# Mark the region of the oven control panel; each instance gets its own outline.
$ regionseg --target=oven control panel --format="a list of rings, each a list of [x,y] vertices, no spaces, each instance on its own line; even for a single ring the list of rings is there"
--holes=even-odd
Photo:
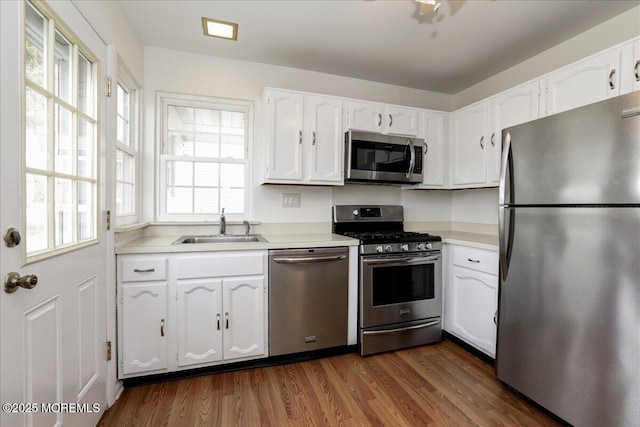
[[[360,254],[374,254],[397,253],[405,253],[420,252],[436,250],[441,250],[442,245],[441,242],[408,242],[404,243],[374,244],[369,244],[361,245],[360,250]]]

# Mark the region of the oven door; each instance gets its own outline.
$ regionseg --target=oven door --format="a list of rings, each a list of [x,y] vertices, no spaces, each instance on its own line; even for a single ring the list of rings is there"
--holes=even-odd
[[[362,256],[361,261],[360,288],[360,327],[365,328],[442,316],[442,279],[441,252],[436,253],[424,253],[409,255],[405,254],[373,256]]]

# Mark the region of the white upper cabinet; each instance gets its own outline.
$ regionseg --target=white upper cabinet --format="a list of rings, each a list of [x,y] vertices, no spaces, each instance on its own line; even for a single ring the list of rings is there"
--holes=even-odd
[[[534,81],[508,90],[492,98],[490,103],[491,133],[489,137],[489,142],[487,146],[487,182],[497,184],[500,176],[502,143],[502,133],[503,129],[537,119],[539,116],[539,89],[538,82]]]
[[[423,155],[423,184],[418,188],[427,188],[431,187],[438,188],[442,188],[445,184],[445,165],[447,164],[445,154],[445,143],[446,139],[445,130],[445,122],[449,114],[428,111],[423,113],[424,133],[425,145]]]
[[[632,68],[631,66],[632,74],[632,91],[640,90],[640,40],[634,43],[632,49],[633,53],[632,60]]]
[[[323,183],[342,183],[344,139],[342,129],[342,101],[338,99],[313,95],[306,98],[305,106],[306,110],[305,116],[308,120],[306,140],[312,142],[304,147],[309,149],[308,162],[306,169],[308,173],[308,181]]]
[[[419,122],[420,110],[407,107],[403,107],[387,105],[369,102],[351,100],[346,102],[347,114],[346,129],[351,130],[367,131],[376,133],[400,135],[405,136],[420,136]]]
[[[452,173],[452,183],[454,187],[473,187],[484,186],[486,179],[487,137],[486,138],[487,129],[488,101],[483,101],[457,111],[452,114],[452,157],[451,161]]]
[[[620,94],[624,94],[639,90],[640,90],[640,41],[639,39],[622,47],[622,56],[620,78]]]
[[[310,95],[289,91],[265,89],[267,144],[267,169],[265,183],[341,185],[343,181],[343,152],[344,140],[342,128],[342,100],[338,98]]]
[[[546,78],[547,96],[547,104],[546,115],[550,115],[614,97],[620,94],[620,83],[621,49],[615,49],[589,58],[549,74]]]
[[[302,166],[302,150],[304,118],[303,95],[291,92],[273,91],[268,91],[266,95],[267,113],[266,123],[268,147],[268,159],[267,180],[302,181],[303,177]]]

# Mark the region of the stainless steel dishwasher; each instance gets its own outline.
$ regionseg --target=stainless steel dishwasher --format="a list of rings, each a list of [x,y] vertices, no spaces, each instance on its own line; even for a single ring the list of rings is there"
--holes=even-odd
[[[271,356],[302,352],[347,345],[348,287],[348,247],[329,248],[273,250],[269,250],[269,343]]]

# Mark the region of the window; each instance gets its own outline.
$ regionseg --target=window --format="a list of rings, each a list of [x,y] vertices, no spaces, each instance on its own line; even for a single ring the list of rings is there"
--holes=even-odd
[[[25,114],[24,151],[25,190],[24,205],[26,224],[26,253],[29,261],[80,245],[91,244],[97,240],[97,184],[96,163],[97,141],[97,61],[92,54],[69,34],[62,30],[55,20],[46,16],[28,1],[25,5]]]
[[[119,76],[116,91],[117,110],[116,123],[116,175],[115,190],[116,200],[115,205],[116,225],[123,225],[138,222],[138,187],[137,183],[139,158],[138,153],[139,103],[138,89],[128,73],[121,68],[118,72]]]
[[[161,127],[160,192],[159,219],[183,221],[210,220],[221,213],[221,209],[225,208],[225,215],[243,219],[247,214],[249,164],[247,155],[251,116],[251,104],[240,101],[222,101],[215,99],[199,97],[177,97],[159,96],[159,106]]]

